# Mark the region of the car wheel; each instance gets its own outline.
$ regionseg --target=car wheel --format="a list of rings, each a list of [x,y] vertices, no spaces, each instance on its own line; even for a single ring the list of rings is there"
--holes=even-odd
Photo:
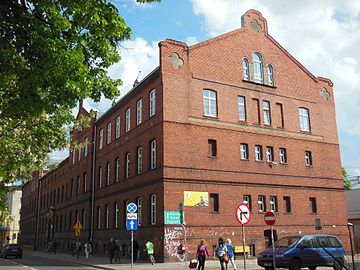
[[[343,268],[343,261],[342,259],[338,259],[334,261],[334,267],[333,265],[334,270],[342,270]]]
[[[316,267],[309,267],[309,270],[316,270]]]
[[[273,270],[275,268],[271,267],[265,267],[265,270]]]
[[[301,262],[297,259],[293,259],[290,264],[289,269],[290,270],[300,270],[301,268]]]

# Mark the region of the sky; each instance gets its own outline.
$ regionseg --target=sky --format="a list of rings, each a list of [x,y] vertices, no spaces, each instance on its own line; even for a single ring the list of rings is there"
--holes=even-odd
[[[158,42],[168,38],[186,42],[189,46],[241,27],[241,17],[248,9],[255,9],[261,12],[268,22],[268,32],[276,40],[293,56],[315,76],[330,78],[334,84],[334,91],[342,166],[346,168],[350,176],[360,175],[360,122],[355,115],[360,116],[360,56],[360,1],[346,0],[304,0],[300,1],[290,0],[163,0],[159,3],[140,4],[133,0],[111,0],[132,31],[132,39],[122,42],[118,49],[122,57],[121,61],[109,68],[109,75],[114,78],[123,80],[123,85],[119,88],[122,96],[129,90],[138,75],[140,80],[159,65],[159,53]],[[105,112],[110,106],[112,101],[103,99],[100,103],[86,102],[87,108],[94,108],[101,112]]]

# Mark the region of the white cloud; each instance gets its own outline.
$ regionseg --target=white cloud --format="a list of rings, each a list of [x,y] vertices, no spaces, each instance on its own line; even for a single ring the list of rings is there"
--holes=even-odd
[[[200,42],[198,40],[197,37],[193,36],[190,36],[186,39],[185,43],[190,46],[196,44]]]

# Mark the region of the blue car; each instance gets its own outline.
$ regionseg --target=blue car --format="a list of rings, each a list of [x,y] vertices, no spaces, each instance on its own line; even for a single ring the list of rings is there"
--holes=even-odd
[[[336,270],[342,270],[346,258],[345,255],[345,251],[341,243],[337,237],[333,235],[328,235],[318,234],[316,235],[300,235],[284,237],[275,242],[275,258],[276,268],[288,268],[291,270],[298,270],[304,267],[314,270],[319,266],[327,266],[332,267]],[[259,266],[263,267],[267,270],[273,269],[273,249],[270,247],[259,254],[257,262]]]

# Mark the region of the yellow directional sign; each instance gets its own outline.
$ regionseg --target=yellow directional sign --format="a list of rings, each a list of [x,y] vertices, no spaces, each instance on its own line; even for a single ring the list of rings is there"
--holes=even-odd
[[[78,219],[74,227],[75,233],[76,236],[80,236],[81,231],[83,228],[83,227],[80,222]]]

